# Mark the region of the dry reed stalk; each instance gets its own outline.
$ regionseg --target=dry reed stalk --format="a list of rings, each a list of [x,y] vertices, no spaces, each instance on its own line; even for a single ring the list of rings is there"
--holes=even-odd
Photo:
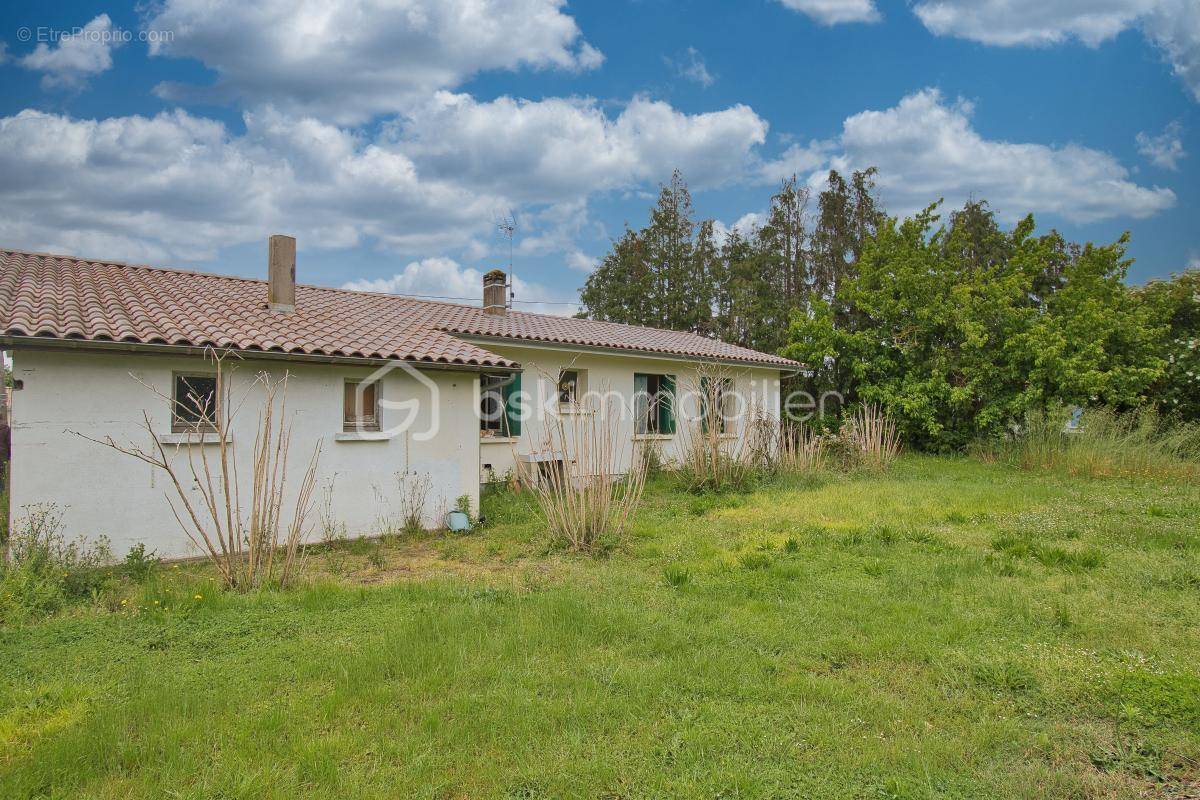
[[[576,401],[566,414],[555,414],[544,426],[543,442],[533,456],[539,460],[522,466],[522,482],[531,489],[545,517],[552,538],[574,551],[593,552],[611,545],[625,535],[642,498],[646,477],[645,463],[630,446],[628,468],[623,470],[625,450],[621,441],[621,416],[601,401],[590,401],[586,404]]]
[[[822,470],[826,466],[825,439],[810,426],[788,422],[781,425],[780,433],[779,460],[782,469],[794,472],[809,472]]]
[[[433,485],[430,476],[411,473],[396,472],[400,502],[400,528],[405,534],[413,535],[421,533],[424,529],[424,510]]]
[[[850,415],[846,425],[846,435],[858,465],[870,469],[885,469],[898,457],[900,450],[899,435],[894,421],[887,417],[879,405],[864,403]]]
[[[726,427],[731,421],[724,415],[723,394],[735,385],[733,371],[721,365],[703,365],[697,372],[694,383],[687,381],[685,387],[688,394],[698,398],[699,412],[694,419],[686,420],[681,429],[682,448],[683,452],[680,473],[692,491],[716,491],[743,486],[754,476],[756,457],[768,452],[775,445],[769,442],[764,443],[748,435],[743,437],[735,430],[726,431]]]
[[[111,436],[102,439],[76,434],[140,460],[168,474],[176,498],[167,497],[173,515],[190,540],[205,553],[227,587],[246,590],[260,587],[277,580],[280,585],[290,584],[302,560],[306,520],[313,508],[313,493],[321,448],[318,442],[298,488],[293,514],[284,538],[280,537],[292,427],[286,423],[286,391],[288,375],[276,380],[261,372],[234,403],[223,361],[226,355],[210,351],[208,355],[216,365],[215,409],[203,405],[193,396],[200,418],[187,432],[182,448],[186,451],[186,466],[201,499],[194,502],[181,479],[179,466],[155,431],[147,412],[143,409],[143,424],[154,445],[152,450],[116,443]],[[231,434],[236,415],[255,386],[263,387],[264,400],[258,421],[251,461],[250,504],[243,510],[236,449]],[[142,383],[173,405],[177,401]],[[210,459],[211,444],[216,444],[216,464]],[[204,434],[212,432],[216,441],[204,442]],[[275,407],[277,396],[281,399],[278,414]]]

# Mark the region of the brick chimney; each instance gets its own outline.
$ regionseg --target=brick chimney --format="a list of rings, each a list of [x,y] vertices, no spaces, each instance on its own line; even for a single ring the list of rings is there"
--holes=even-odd
[[[269,240],[268,269],[268,305],[271,311],[289,313],[295,311],[295,288],[296,238],[284,235],[270,235]]]
[[[507,310],[507,277],[504,271],[494,268],[483,276],[483,308],[486,313],[501,315],[505,315]]]

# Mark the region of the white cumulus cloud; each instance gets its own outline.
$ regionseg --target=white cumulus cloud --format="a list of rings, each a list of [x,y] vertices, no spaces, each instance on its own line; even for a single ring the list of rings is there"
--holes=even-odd
[[[1200,4],[1194,0],[919,0],[912,9],[927,28],[937,35],[954,36],[997,46],[1050,45],[1074,39],[1094,48],[1130,28],[1140,28],[1148,39],[1158,47],[1196,99],[1200,102]]]
[[[146,28],[172,35],[151,43],[151,54],[198,59],[217,73],[216,86],[204,88],[177,84],[161,84],[156,91],[164,97],[178,99],[209,97],[224,100],[236,99],[250,106],[269,104],[291,113],[309,115],[344,123],[357,123],[377,115],[395,113],[438,90],[452,89],[480,71],[518,68],[584,70],[598,67],[604,57],[583,39],[575,20],[564,11],[565,0],[266,0],[251,3],[240,0],[167,0],[151,9]]]
[[[966,101],[946,102],[937,89],[926,89],[903,98],[896,107],[880,111],[863,111],[846,119],[841,133],[834,141],[817,143],[808,157],[825,161],[809,177],[811,184],[819,185],[829,167],[844,173],[872,166],[879,167],[878,185],[888,209],[894,213],[910,213],[941,197],[954,206],[972,196],[987,199],[1001,218],[1011,221],[1029,212],[1057,214],[1073,222],[1084,223],[1120,216],[1147,217],[1173,206],[1176,199],[1171,189],[1137,185],[1126,170],[1110,153],[1073,144],[1057,146],[986,139],[971,125],[972,105]],[[801,155],[792,149],[782,161],[765,167],[767,177],[786,177]]]
[[[709,113],[686,114],[661,101],[636,97],[613,119],[592,98],[550,98],[534,102],[504,97],[483,103],[468,95],[442,92],[429,104],[399,122],[392,132],[430,173],[438,176],[455,175],[494,192],[521,199],[561,200],[580,196],[580,192],[630,187],[644,181],[665,181],[673,167],[679,167],[695,187],[714,186],[741,177],[756,158],[754,149],[765,141],[768,124],[744,104]]]
[[[778,0],[781,4],[788,8],[805,14],[825,25],[856,22],[876,22],[882,18],[873,0]]]
[[[593,193],[636,188],[663,180],[679,165],[700,184],[734,179],[754,159],[753,150],[765,137],[766,124],[744,106],[706,114],[686,115],[665,104],[636,98],[613,118],[588,99],[478,103],[467,96],[443,94],[434,103],[370,136],[309,117],[296,117],[268,107],[244,113],[245,133],[233,133],[220,122],[183,112],[89,120],[31,110],[0,119],[0,240],[11,246],[146,261],[211,259],[220,247],[258,241],[270,230],[299,231],[308,247],[332,249],[367,246],[415,256],[438,254],[481,258],[498,212],[516,211],[520,219],[518,243],[526,253],[574,255],[581,231],[593,239],[604,236],[587,217],[587,200]]]
[[[1179,161],[1183,159],[1186,155],[1182,140],[1182,128],[1177,120],[1167,125],[1161,134],[1154,136],[1140,131],[1136,136],[1137,151],[1155,165],[1172,171],[1177,170]]]
[[[434,257],[408,263],[403,270],[387,278],[353,280],[344,284],[342,288],[358,291],[367,291],[393,294],[418,295],[459,300],[478,305],[482,300],[482,272],[476,269],[462,266],[452,258]],[[579,307],[577,303],[563,304],[562,292],[557,293],[538,283],[525,281],[518,276],[513,276],[514,304],[521,310],[564,315],[574,313]]]
[[[41,81],[43,88],[78,88],[84,85],[89,77],[108,71],[112,66],[112,51],[123,43],[121,39],[115,36],[111,20],[107,14],[100,14],[80,29],[59,39],[51,46],[44,42],[38,44],[34,50],[19,60],[20,65],[28,69],[44,73]],[[3,61],[4,50],[0,49],[0,61]]]

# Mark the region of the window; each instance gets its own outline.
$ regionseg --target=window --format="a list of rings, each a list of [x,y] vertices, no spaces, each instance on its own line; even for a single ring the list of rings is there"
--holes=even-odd
[[[634,373],[635,430],[637,434],[654,434],[671,435],[675,433],[674,399],[675,393],[675,379],[673,375],[665,375]]]
[[[563,370],[560,374],[558,385],[558,397],[560,405],[569,406],[580,402],[586,391],[586,372],[578,369]]]
[[[726,377],[711,379],[707,377],[701,377],[700,413],[703,431],[708,432],[710,422],[715,422],[715,430],[722,435],[727,432],[728,422],[735,417],[733,405],[737,398],[733,395],[733,388],[732,379]]]
[[[218,408],[217,379],[215,374],[175,374],[173,378],[172,401],[172,432],[215,431],[218,417]]]
[[[518,437],[521,432],[521,410],[518,398],[520,392],[521,378],[520,372],[510,374],[485,374],[481,376],[480,427],[482,437]]]
[[[349,432],[364,430],[376,431],[380,429],[378,406],[379,393],[377,382],[365,382],[353,380],[344,381],[343,426],[344,431]]]

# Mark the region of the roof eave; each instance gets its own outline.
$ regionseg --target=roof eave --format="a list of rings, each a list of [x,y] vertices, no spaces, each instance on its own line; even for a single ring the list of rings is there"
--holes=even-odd
[[[507,365],[474,364],[410,359],[382,358],[287,352],[236,348],[218,348],[207,346],[153,343],[2,334],[0,344],[15,350],[30,349],[117,352],[126,352],[170,356],[191,356],[204,355],[214,350],[228,351],[248,360],[275,360],[305,363],[320,363],[353,366],[375,367],[401,362],[419,369],[476,372],[520,372],[520,364],[511,362]]]
[[[660,351],[632,348],[579,344],[517,337],[459,333],[447,330],[446,332],[469,343],[480,344],[508,344],[514,346],[587,352],[608,355],[621,355],[677,361],[699,362],[777,370],[783,372],[792,372],[805,369],[804,365],[798,362],[779,363],[775,362],[670,353]]]

